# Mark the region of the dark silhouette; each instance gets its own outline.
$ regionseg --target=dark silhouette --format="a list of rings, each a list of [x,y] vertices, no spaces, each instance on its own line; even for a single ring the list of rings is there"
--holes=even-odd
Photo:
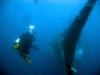
[[[72,69],[74,57],[75,52],[75,48],[78,40],[80,36],[81,32],[84,27],[87,20],[95,4],[97,0],[88,0],[88,1],[82,9],[79,14],[80,15],[77,15],[75,19],[71,25],[71,28],[70,26],[69,31],[65,32],[64,38],[63,41],[63,46],[64,54],[65,68],[67,75],[73,75],[74,73],[74,71]]]
[[[24,58],[27,63],[31,64],[32,63],[30,57],[29,59],[30,50],[31,48],[35,50],[39,50],[38,49],[36,45],[35,31],[34,33],[31,29],[30,32],[26,32],[21,35],[14,43],[13,46],[12,46],[15,51],[23,58]]]
[[[23,33],[20,38],[20,43],[19,41],[20,46],[24,49],[21,50],[22,53],[29,54],[29,51],[32,46],[33,41],[34,37],[33,36],[30,32],[25,32],[27,33]]]

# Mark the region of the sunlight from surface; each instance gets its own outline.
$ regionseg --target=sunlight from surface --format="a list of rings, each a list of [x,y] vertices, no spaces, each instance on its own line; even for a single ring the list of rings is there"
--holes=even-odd
[[[35,26],[34,25],[30,25],[29,28],[31,29],[35,29]]]

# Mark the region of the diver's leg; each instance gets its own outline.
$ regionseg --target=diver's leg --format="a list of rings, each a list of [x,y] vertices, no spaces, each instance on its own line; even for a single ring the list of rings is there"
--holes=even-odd
[[[28,54],[20,52],[19,55],[24,59],[26,63],[31,64],[32,64],[32,63],[31,59],[30,59]]]
[[[19,53],[20,56],[24,59],[26,63],[31,64],[32,64],[32,62],[30,58],[29,57],[29,51],[24,49],[25,50],[20,50]],[[27,51],[27,52],[26,53],[26,51]]]
[[[64,45],[63,50],[64,48],[64,53],[65,67],[68,72],[69,67],[70,69],[73,64],[74,55],[75,51],[75,47],[78,40],[80,36],[80,34],[83,28],[84,27],[87,20],[89,16],[89,15],[91,12],[97,0],[88,0],[88,1],[78,15],[78,17],[77,15],[71,26],[69,30],[69,32],[65,33],[64,40],[63,39],[64,44],[63,42]],[[71,68],[69,72],[68,73],[67,71],[68,75],[72,75],[74,74],[70,72],[71,70]],[[68,66],[69,65],[71,66]]]

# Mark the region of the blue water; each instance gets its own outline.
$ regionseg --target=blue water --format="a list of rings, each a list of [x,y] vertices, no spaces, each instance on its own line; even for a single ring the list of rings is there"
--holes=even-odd
[[[5,0],[5,1],[0,7],[0,70],[6,74],[4,75],[65,75],[64,68],[64,64],[57,58],[53,56],[54,54],[50,47],[50,42],[51,42],[53,37],[57,36],[65,29],[69,28],[69,27],[71,23],[74,19],[75,17],[84,5],[85,4],[87,0],[42,0],[38,0],[38,3],[34,4],[33,2],[32,4],[32,0],[11,0],[7,1]],[[98,1],[95,6],[88,19],[86,25],[83,30],[79,41],[81,41],[82,45],[82,51],[79,52],[79,55],[75,65],[78,71],[76,75],[92,75],[98,69],[100,69],[100,24],[100,0],[98,0]],[[26,64],[20,56],[11,49],[12,44],[14,40],[24,32],[28,31],[29,30],[28,28],[29,24],[31,24],[35,25],[36,29],[35,30],[36,32],[37,44],[39,48],[39,51],[37,51],[31,50],[31,52],[30,56],[33,62],[33,64],[32,65]]]

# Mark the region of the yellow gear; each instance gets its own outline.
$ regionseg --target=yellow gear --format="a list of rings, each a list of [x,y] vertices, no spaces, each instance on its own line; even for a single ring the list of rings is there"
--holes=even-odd
[[[13,46],[14,49],[16,49],[20,47],[19,43],[15,43]]]

